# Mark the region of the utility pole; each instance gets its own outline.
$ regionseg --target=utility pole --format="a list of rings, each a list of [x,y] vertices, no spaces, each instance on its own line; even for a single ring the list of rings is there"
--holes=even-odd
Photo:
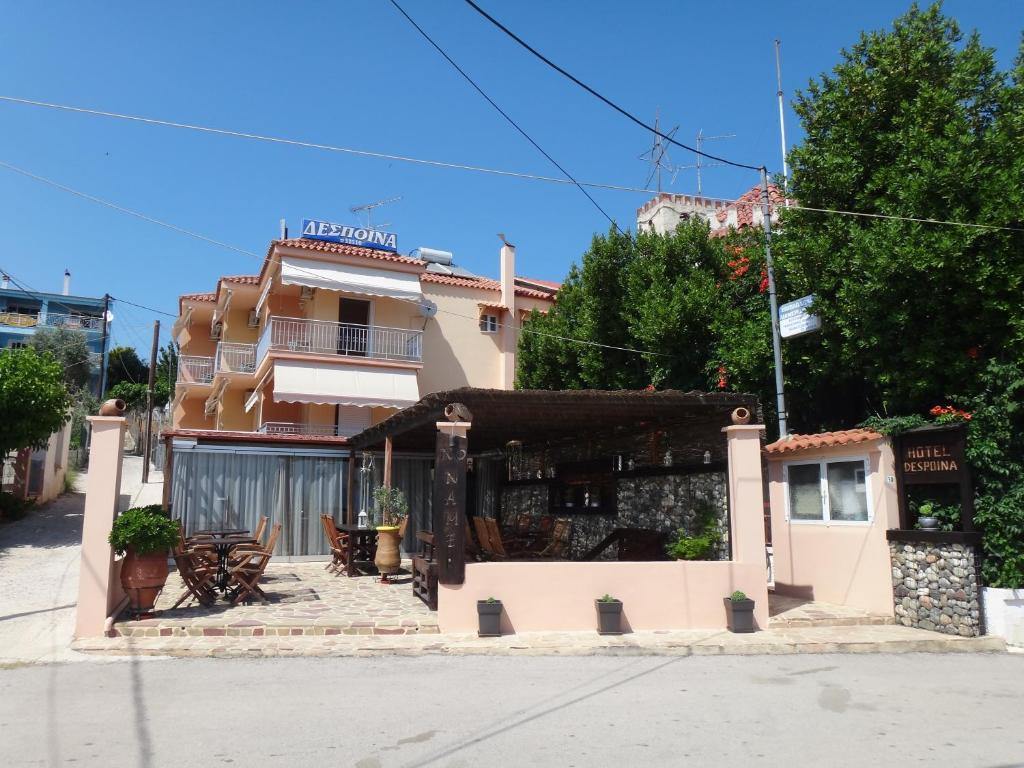
[[[780,51],[780,40],[775,38],[775,54],[777,77],[777,92],[779,115],[784,189],[784,195],[788,207],[788,166],[786,156],[786,144],[784,120],[784,103],[781,76]]]
[[[783,369],[778,305],[771,247],[770,203],[766,168],[762,166],[760,170],[761,180],[761,202],[765,243],[766,268],[767,274],[771,321],[776,393],[776,402],[780,439],[788,435],[786,406],[785,402]]]
[[[154,327],[148,378],[147,409],[147,422],[142,471],[142,480],[143,484],[148,483],[150,454],[152,445],[152,428],[155,387],[155,381],[160,325],[160,320],[154,321]]]
[[[102,401],[106,383],[108,357],[107,353],[109,314],[109,294],[104,294],[103,325],[101,347],[101,369],[98,383],[97,400]]]

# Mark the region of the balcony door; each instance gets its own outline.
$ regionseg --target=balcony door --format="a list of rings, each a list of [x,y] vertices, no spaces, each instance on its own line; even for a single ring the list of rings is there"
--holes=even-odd
[[[339,308],[339,319],[338,354],[352,356],[366,356],[369,348],[369,329],[371,317],[372,303],[367,300],[361,300],[346,298],[341,298]]]

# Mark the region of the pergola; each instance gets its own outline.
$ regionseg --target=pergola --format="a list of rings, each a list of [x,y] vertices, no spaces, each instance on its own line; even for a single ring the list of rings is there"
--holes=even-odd
[[[626,435],[672,427],[716,432],[730,423],[729,414],[741,406],[756,414],[757,398],[751,394],[684,392],[672,390],[611,391],[589,390],[557,391],[462,388],[431,394],[350,439],[353,450],[372,451],[384,449],[384,485],[390,485],[393,451],[435,453],[434,530],[437,535],[441,583],[460,584],[464,573],[463,551],[466,458],[501,450],[511,442],[534,445],[569,439],[583,439],[597,435]]]

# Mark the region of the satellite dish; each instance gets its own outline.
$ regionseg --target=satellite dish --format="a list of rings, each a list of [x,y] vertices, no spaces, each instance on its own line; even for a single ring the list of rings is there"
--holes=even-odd
[[[437,314],[438,308],[434,302],[426,300],[418,304],[418,307],[421,315],[426,318],[432,318]]]

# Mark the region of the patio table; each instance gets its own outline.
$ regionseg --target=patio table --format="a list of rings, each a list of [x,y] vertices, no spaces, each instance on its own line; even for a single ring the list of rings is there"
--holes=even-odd
[[[207,544],[213,546],[218,556],[218,567],[215,585],[222,593],[226,592],[229,584],[228,561],[231,550],[238,545],[259,543],[247,531],[225,530],[223,531],[205,531],[196,534],[191,538],[200,543]]]
[[[347,558],[348,566],[346,570],[349,577],[365,574],[356,567],[355,563],[372,563],[376,555],[377,537],[377,532],[375,528],[363,528],[353,524],[336,524],[336,529],[341,532],[347,534]]]

